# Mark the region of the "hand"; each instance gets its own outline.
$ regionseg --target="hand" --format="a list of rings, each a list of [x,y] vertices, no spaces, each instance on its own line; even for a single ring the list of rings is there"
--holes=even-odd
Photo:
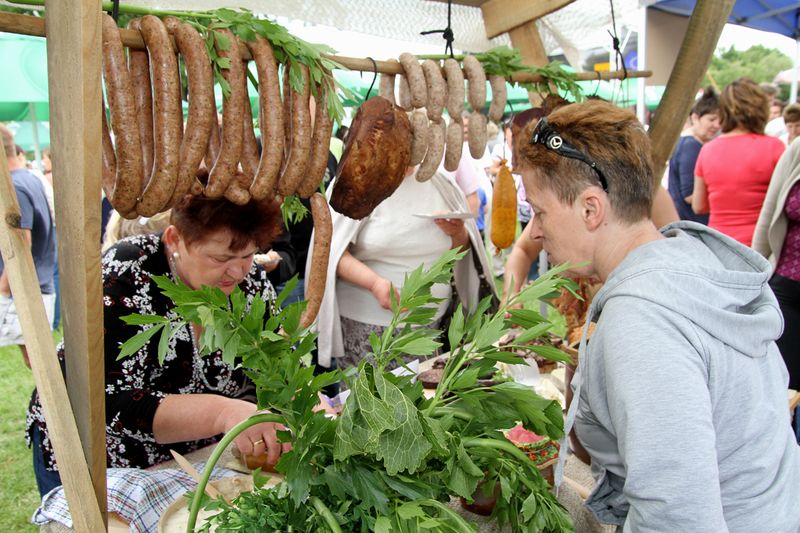
[[[282,258],[276,251],[272,250],[265,254],[256,254],[254,257],[254,261],[258,264],[262,266],[267,272],[271,272],[277,268]]]
[[[465,245],[469,242],[469,237],[463,220],[457,219],[435,218],[434,223],[447,235],[452,239],[452,248]]]
[[[377,277],[370,290],[373,295],[381,306],[385,309],[391,309],[390,293],[393,289],[397,301],[399,301],[399,291],[391,285],[389,281],[381,277]]]
[[[285,429],[282,425],[273,423],[263,423],[252,426],[238,435],[234,442],[243,456],[262,456],[266,454],[267,458],[266,464],[275,465],[278,461],[281,454],[291,449],[291,443],[282,443],[278,440],[276,432]],[[258,412],[255,404],[243,400],[231,399],[219,415],[221,432],[226,433],[237,424]]]

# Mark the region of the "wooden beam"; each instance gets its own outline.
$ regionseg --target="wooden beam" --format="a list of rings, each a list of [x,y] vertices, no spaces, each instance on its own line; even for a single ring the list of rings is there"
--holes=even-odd
[[[46,0],[46,19],[52,156],[59,252],[59,261],[64,323],[67,385],[83,447],[83,452],[90,469],[96,501],[103,513],[106,508],[106,486],[105,393],[102,286],[100,264],[101,151],[97,148],[101,145],[101,4],[99,0],[68,2],[61,0]]]
[[[511,41],[513,47],[519,49],[523,64],[534,66],[543,66],[549,63],[547,54],[536,25],[535,21],[529,21],[510,30],[509,33]],[[534,106],[540,105],[542,100],[538,92],[529,90],[528,94],[530,102]]]
[[[679,137],[681,129],[694,101],[694,97],[698,90],[711,59],[720,35],[736,0],[698,0],[690,19],[682,44],[655,117],[649,129],[654,167],[654,179],[660,183],[667,162]]]
[[[37,17],[0,12],[0,31],[38,36],[45,36],[44,21]],[[371,72],[375,69],[371,59],[322,54],[327,58],[338,63],[347,69],[358,71]],[[129,48],[143,49],[144,45],[140,33],[133,30],[121,29],[122,43]],[[403,70],[398,62],[375,61],[379,73],[396,74],[402,74]],[[520,73],[510,76],[509,81],[525,83],[543,81],[543,77],[537,74]],[[598,80],[598,72],[578,72],[575,80]],[[599,79],[606,80],[623,78],[623,72],[601,72]],[[628,78],[650,77],[652,72],[646,71],[628,71]],[[531,30],[524,28],[514,33],[522,35],[519,39],[523,44],[533,38],[526,35]],[[247,49],[242,47],[242,59],[252,59]],[[539,45],[544,55],[544,49],[539,38]],[[523,51],[523,59],[527,52]],[[538,30],[535,37],[538,39]]]
[[[51,333],[51,329],[40,295],[39,284],[31,253],[31,248],[19,227],[20,219],[19,207],[4,151],[0,153],[0,208],[2,212],[0,223],[0,247],[22,329],[34,379],[48,426],[50,440],[56,457],[75,529],[80,532],[96,532],[105,530],[104,518],[97,504],[87,464],[83,455],[75,452],[81,445]],[[16,495],[5,495],[10,499]]]
[[[481,7],[487,38],[491,39],[509,31],[519,26],[536,20],[574,2],[574,0],[487,0]]]

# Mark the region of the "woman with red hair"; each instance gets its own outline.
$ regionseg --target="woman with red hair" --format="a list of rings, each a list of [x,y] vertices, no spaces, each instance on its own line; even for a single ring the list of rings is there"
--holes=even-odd
[[[212,199],[201,196],[188,196],[172,210],[169,226],[162,233],[139,235],[120,240],[104,253],[102,262],[104,302],[107,462],[109,467],[145,468],[171,459],[170,448],[184,454],[213,443],[220,435],[256,412],[254,389],[243,370],[224,362],[221,351],[200,357],[200,325],[187,324],[171,337],[163,363],[158,360],[158,334],[130,357],[118,360],[120,345],[140,331],[141,326],[125,323],[122,318],[131,314],[173,316],[174,303],[157,287],[153,277],[166,276],[191,288],[214,287],[229,296],[237,285],[251,301],[260,297],[271,310],[276,297],[265,270],[252,260],[258,250],[267,249],[282,227],[279,205],[271,201],[252,201],[240,207],[224,199]],[[33,447],[34,470],[41,495],[61,484],[38,394],[34,391],[28,415],[28,435]],[[267,455],[269,462],[275,463],[282,451],[274,424],[258,424],[241,433],[235,442],[242,454]],[[63,344],[58,353],[63,358]]]

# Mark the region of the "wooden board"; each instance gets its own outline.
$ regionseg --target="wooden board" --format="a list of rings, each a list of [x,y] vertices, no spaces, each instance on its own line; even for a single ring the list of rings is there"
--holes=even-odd
[[[487,38],[491,39],[498,36],[526,23],[532,22],[574,2],[574,0],[489,0],[481,5]]]
[[[519,49],[523,64],[534,66],[543,66],[548,64],[549,60],[537,28],[535,21],[529,21],[510,30],[509,34],[511,40],[512,46]],[[534,91],[527,91],[531,105],[536,106],[540,105],[542,100],[538,93]]]
[[[98,503],[104,512],[106,498],[105,387],[103,341],[103,315],[100,252],[101,152],[98,148],[101,144],[101,8],[99,0],[74,3],[58,0],[47,0],[45,26],[47,37],[53,175],[59,251],[59,261],[66,355],[67,385],[85,456],[90,468]]]
[[[80,449],[81,444],[57,357],[49,323],[40,294],[39,284],[31,253],[31,248],[20,227],[20,211],[4,151],[0,156],[0,209],[2,213],[0,224],[0,247],[11,288],[26,344],[34,380],[48,424],[49,436],[56,456],[76,531],[94,532],[105,530],[105,523],[92,488],[92,483],[86,461],[82,454],[74,452]]]
[[[651,140],[654,172],[653,177],[657,184],[661,182],[666,163],[678,139],[683,123],[688,116],[696,94],[710,61],[722,30],[736,0],[698,0],[689,22],[687,30],[656,115],[648,131]]]

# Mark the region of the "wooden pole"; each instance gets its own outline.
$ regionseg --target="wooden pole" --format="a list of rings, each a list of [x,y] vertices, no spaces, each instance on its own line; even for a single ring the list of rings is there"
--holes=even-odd
[[[46,0],[46,16],[52,156],[59,253],[59,262],[64,323],[67,385],[83,447],[83,453],[90,469],[96,502],[104,514],[106,507],[105,384],[103,330],[103,297],[100,264],[101,145],[101,9],[99,0],[68,2],[61,0]]]
[[[535,20],[531,20],[521,25],[514,28],[508,32],[513,46],[519,50],[524,64],[535,66],[543,66],[549,63],[549,59],[537,28]],[[542,99],[538,92],[529,90],[528,92],[529,100],[533,106],[537,106],[541,104]]]
[[[0,31],[36,36],[45,36],[44,21],[38,17],[0,12]],[[341,64],[344,68],[356,71],[374,72],[374,68],[372,60],[365,58],[357,58],[333,55],[323,55],[327,58]],[[130,48],[143,49],[144,44],[139,32],[127,29],[121,29],[121,36],[124,45]],[[398,62],[375,61],[379,73],[396,74],[403,74],[402,68]],[[518,73],[510,76],[509,81],[525,83],[545,81],[545,78],[538,74]],[[598,74],[593,72],[576,73],[576,80],[580,81],[589,80],[598,80]],[[623,78],[623,72],[602,72],[599,79],[606,80]],[[650,77],[653,72],[646,70],[644,71],[628,71],[628,78]],[[247,49],[242,47],[242,59],[252,59]],[[525,63],[540,65],[548,63],[544,53],[544,63]],[[524,59],[527,52],[522,51]],[[526,40],[523,34],[522,43]]]
[[[721,32],[731,12],[735,0],[698,0],[692,14],[679,52],[657,112],[649,130],[651,142],[654,167],[654,179],[660,184],[666,164],[679,137],[682,126],[689,113],[704,74],[708,67]]]
[[[22,329],[34,379],[47,421],[50,441],[54,450],[75,530],[81,532],[105,531],[105,522],[92,489],[92,482],[84,455],[75,452],[80,448],[81,443],[52,338],[50,325],[40,295],[39,284],[31,253],[31,248],[19,227],[20,221],[20,212],[5,153],[0,151],[0,207],[3,217],[0,221],[0,247]],[[5,495],[7,499],[15,495]]]

